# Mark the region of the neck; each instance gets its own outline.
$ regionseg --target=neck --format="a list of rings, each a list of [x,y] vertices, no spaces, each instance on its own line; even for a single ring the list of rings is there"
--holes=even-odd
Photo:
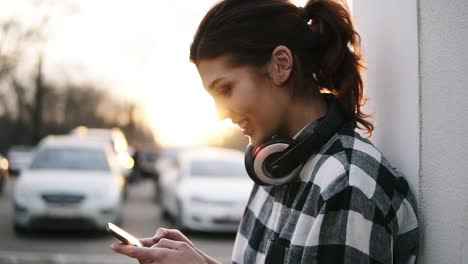
[[[308,124],[326,115],[327,111],[327,104],[325,100],[322,95],[318,95],[311,99],[305,100],[300,98],[296,98],[291,105],[288,111],[287,116],[287,123],[283,132],[287,136],[292,138],[304,127]]]

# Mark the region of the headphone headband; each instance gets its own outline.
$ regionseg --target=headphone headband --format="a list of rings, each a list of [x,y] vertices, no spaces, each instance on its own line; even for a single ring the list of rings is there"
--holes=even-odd
[[[303,131],[308,134],[304,139],[300,141],[295,145],[288,149],[278,158],[267,167],[271,175],[283,175],[289,171],[291,171],[291,168],[295,168],[307,160],[309,156],[304,154],[310,153],[312,149],[314,152],[319,150],[342,125],[344,122],[343,118],[339,111],[338,103],[335,97],[329,94],[323,94],[327,102],[328,108],[326,115],[318,120],[318,123],[312,122],[303,129],[312,130],[310,134],[309,131]]]
[[[315,121],[308,124],[299,134],[296,140],[274,137],[268,142],[256,148],[250,144],[246,150],[245,161],[246,169],[250,177],[257,183],[263,185],[277,185],[289,182],[294,179],[302,164],[309,158],[312,153],[317,153],[320,149],[340,128],[344,127],[345,123],[343,116],[340,111],[338,100],[333,94],[323,94],[327,104],[327,111],[326,115]]]

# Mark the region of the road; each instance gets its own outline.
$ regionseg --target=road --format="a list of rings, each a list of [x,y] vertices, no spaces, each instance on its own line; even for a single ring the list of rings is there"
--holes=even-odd
[[[10,178],[3,194],[0,198],[0,263],[11,264],[50,264],[79,264],[131,263],[137,263],[136,261],[115,253],[108,247],[116,240],[108,234],[101,234],[69,232],[65,233],[35,232],[24,235],[15,234],[12,227],[12,209],[10,197],[15,180]],[[123,227],[128,231],[138,237],[145,237],[152,236],[158,227],[174,228],[172,224],[167,220],[161,218],[158,204],[153,201],[153,184],[149,179],[131,185],[129,189],[129,196],[124,206]],[[230,263],[231,252],[234,240],[234,234],[219,234],[195,233],[191,232],[186,234],[195,244],[199,248],[224,263]]]

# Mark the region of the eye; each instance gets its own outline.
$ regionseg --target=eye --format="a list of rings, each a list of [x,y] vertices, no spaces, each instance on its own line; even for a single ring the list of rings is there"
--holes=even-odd
[[[232,89],[232,85],[230,84],[225,84],[218,86],[218,88],[216,90],[219,95],[226,96],[230,95]]]

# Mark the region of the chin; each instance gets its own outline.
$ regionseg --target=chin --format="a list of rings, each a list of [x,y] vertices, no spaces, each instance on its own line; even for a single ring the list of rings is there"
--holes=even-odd
[[[254,136],[248,136],[250,146],[251,145],[258,146],[259,143],[258,142]]]
[[[269,140],[269,137],[263,137],[255,135],[251,136],[249,136],[249,143],[252,145],[257,146],[261,145],[265,143]]]

